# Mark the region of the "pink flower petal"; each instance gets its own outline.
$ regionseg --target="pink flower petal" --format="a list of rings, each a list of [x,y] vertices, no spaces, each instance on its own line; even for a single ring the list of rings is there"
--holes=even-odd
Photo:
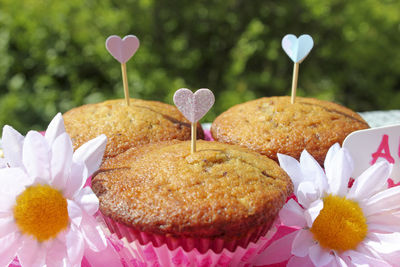
[[[400,208],[400,187],[393,187],[386,190],[380,192],[376,194],[366,201],[366,203],[363,203],[362,207],[364,212],[367,217],[371,215],[385,211],[392,211]]]
[[[76,226],[72,224],[70,229],[66,235],[66,242],[68,257],[71,262],[75,263],[80,260],[82,259],[84,252],[84,240],[82,235],[79,230]]]
[[[301,257],[293,256],[289,261],[287,265],[287,267],[315,267],[314,265],[308,256],[304,257]]]
[[[293,255],[300,257],[304,257],[308,255],[310,247],[314,246],[316,243],[314,240],[311,232],[307,230],[300,230],[298,234],[295,238],[292,245],[292,251]]]
[[[95,195],[90,187],[86,187],[79,191],[79,192],[74,199],[79,206],[86,211],[89,215],[93,215],[94,214],[98,211],[99,205],[99,201],[96,195]]]
[[[17,232],[18,230],[18,228],[13,217],[9,216],[11,217],[4,218],[0,218],[0,238],[2,238],[6,236],[11,233]]]
[[[317,244],[313,246],[312,246],[309,251],[309,256],[311,260],[314,264],[316,266],[324,266],[329,264],[330,266],[332,261],[335,261],[335,256],[330,254],[330,251],[328,250],[323,249]]]
[[[47,142],[43,136],[39,133],[34,131],[30,131],[26,136],[24,142],[23,148],[22,159],[24,165],[29,176],[33,178],[37,178],[43,181],[50,181],[50,148]]]
[[[67,205],[68,210],[68,214],[73,224],[77,226],[78,228],[81,224],[83,215],[82,210],[79,205],[77,205],[74,201],[68,200],[67,199],[68,207]]]
[[[352,263],[353,265],[358,266],[371,266],[388,267],[392,267],[392,266],[383,260],[377,259],[363,254],[356,251],[349,251],[348,255],[351,257]]]
[[[35,240],[29,236],[23,236],[22,241],[21,241],[23,244],[21,248],[17,253],[21,266],[43,266],[45,265],[46,255],[46,251],[42,244],[39,244],[37,240]]]
[[[368,231],[372,232],[376,231],[381,232],[400,232],[400,217],[395,215],[392,211],[388,211],[384,212],[378,213],[371,215],[370,214],[367,218],[368,227]]]
[[[17,253],[17,252],[21,246],[20,241],[20,235],[16,233],[12,233],[0,239],[0,266],[7,266],[12,262],[15,257]]]
[[[339,267],[346,267],[350,266],[350,263],[348,263],[342,258],[336,255],[335,256],[336,265]]]
[[[68,258],[67,254],[67,250],[66,243],[62,242],[61,242],[57,239],[53,239],[47,248],[46,265],[46,267],[53,267],[65,266],[67,265],[63,262]],[[72,245],[76,247],[76,244]]]
[[[301,153],[300,160],[300,165],[302,173],[302,176],[307,178],[302,178],[308,180],[314,183],[315,187],[320,196],[321,195],[328,189],[327,179],[324,171],[316,160],[305,150]]]
[[[11,167],[19,167],[23,166],[22,161],[22,152],[24,137],[18,132],[11,127],[7,125],[3,127],[2,140],[2,147],[4,155]]]
[[[365,242],[366,245],[375,251],[380,254],[387,254],[398,253],[400,257],[400,233],[391,233],[387,234],[373,233],[369,233],[368,236],[369,240]]]
[[[304,218],[304,211],[297,202],[292,199],[290,199],[283,207],[280,212],[279,215],[281,221],[284,225],[289,226],[297,226],[301,228],[302,228],[307,225],[306,224],[306,220]]]
[[[96,251],[101,251],[105,249],[107,245],[106,239],[104,234],[100,226],[95,219],[95,218],[84,213],[83,216],[83,221],[80,227],[80,229],[86,242],[86,243],[91,250]]]
[[[71,163],[72,163],[73,147],[71,141],[69,137],[66,133],[62,133],[55,139],[51,148],[52,157],[51,158],[51,171],[52,179],[51,185],[56,188],[60,190],[64,189],[67,179],[70,175]]]
[[[275,241],[260,254],[255,262],[255,265],[268,265],[283,262],[290,258],[292,254],[291,251],[292,244],[294,239],[297,235],[299,231],[295,231]]]
[[[48,126],[48,127],[45,133],[45,138],[50,146],[51,146],[56,139],[57,137],[66,132],[63,119],[61,113],[58,113],[52,120]]]
[[[347,196],[348,198],[353,199],[359,200],[368,198],[377,193],[385,189],[386,187],[386,181],[390,174],[393,166],[386,161],[379,161],[370,167],[366,170],[357,178],[356,178],[354,183]]]
[[[99,167],[102,161],[103,156],[107,140],[107,137],[103,134],[91,140],[84,144],[75,151],[73,158],[75,162],[83,162],[88,170],[88,176],[92,175]]]
[[[343,148],[339,150],[333,155],[330,155],[331,159],[328,161],[324,161],[326,162],[325,169],[327,179],[329,186],[328,193],[333,193],[331,194],[342,196],[346,196],[348,188],[348,183],[354,168],[352,159],[346,149]]]
[[[67,186],[65,187],[63,192],[66,197],[70,199],[72,199],[75,195],[79,193],[79,190],[83,188],[84,183],[85,183],[88,176],[87,174],[87,170],[84,164],[80,163],[72,162],[70,176],[67,182]]]

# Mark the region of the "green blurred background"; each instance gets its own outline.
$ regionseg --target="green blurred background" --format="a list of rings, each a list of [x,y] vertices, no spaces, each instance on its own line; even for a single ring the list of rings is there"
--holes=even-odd
[[[59,111],[64,112],[78,105],[123,97],[120,64],[109,55],[105,48],[105,41],[108,36],[134,34],[140,38],[141,45],[137,53],[127,64],[131,97],[171,102],[173,94],[178,88],[185,87],[195,90],[204,87],[210,88],[216,94],[216,104],[203,121],[211,121],[217,115],[231,106],[257,97],[290,94],[291,79],[293,64],[280,47],[281,39],[287,33],[298,35],[305,33],[312,35],[315,45],[310,54],[300,66],[298,95],[307,96],[338,102],[358,111],[393,109],[400,109],[400,0],[297,0],[268,1],[264,0],[210,0],[206,1],[164,0],[79,0],[59,1],[37,0],[0,0],[0,125],[9,124],[24,133],[29,129],[44,129],[54,115]]]

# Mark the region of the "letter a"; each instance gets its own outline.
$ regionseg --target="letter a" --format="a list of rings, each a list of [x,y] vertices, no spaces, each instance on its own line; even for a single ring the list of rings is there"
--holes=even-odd
[[[377,159],[381,157],[384,158],[390,163],[394,164],[394,158],[391,156],[389,146],[389,142],[388,144],[389,136],[385,134],[384,134],[382,138],[382,140],[376,152],[372,154],[372,158],[371,165],[375,163],[377,160]]]

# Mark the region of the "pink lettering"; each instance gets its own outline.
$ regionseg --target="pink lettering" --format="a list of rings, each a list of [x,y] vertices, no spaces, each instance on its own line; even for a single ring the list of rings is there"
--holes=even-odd
[[[378,158],[384,158],[390,163],[394,164],[395,161],[394,160],[390,153],[389,145],[388,140],[389,142],[389,136],[385,134],[384,134],[382,138],[382,140],[376,152],[372,154],[372,158],[371,165],[375,163],[376,162]]]

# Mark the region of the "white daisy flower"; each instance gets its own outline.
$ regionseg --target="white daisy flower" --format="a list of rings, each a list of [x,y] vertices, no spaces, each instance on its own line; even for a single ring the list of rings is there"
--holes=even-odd
[[[387,180],[391,172],[392,166],[385,161],[378,162],[370,167],[357,178],[352,187],[348,189],[348,183],[353,170],[353,162],[348,151],[336,144],[328,152],[324,163],[325,172],[310,154],[306,150],[301,154],[300,163],[293,158],[285,155],[278,155],[280,165],[289,175],[293,182],[298,203],[292,199],[288,201],[280,212],[279,217],[282,223],[287,226],[297,227],[297,230],[272,243],[262,254],[259,262],[265,264],[272,264],[288,260],[288,266],[400,266],[400,186],[387,189]]]
[[[3,166],[0,170],[0,266],[8,266],[17,255],[21,266],[80,266],[85,247],[98,252],[106,247],[106,240],[97,223],[92,215],[98,211],[98,199],[89,187],[83,187],[87,178],[100,166],[106,143],[105,135],[100,136],[88,142],[73,152],[72,142],[65,130],[62,117],[60,113],[54,117],[43,137],[39,132],[33,131],[28,132],[25,138],[8,125],[3,128],[2,143],[4,153]]]

